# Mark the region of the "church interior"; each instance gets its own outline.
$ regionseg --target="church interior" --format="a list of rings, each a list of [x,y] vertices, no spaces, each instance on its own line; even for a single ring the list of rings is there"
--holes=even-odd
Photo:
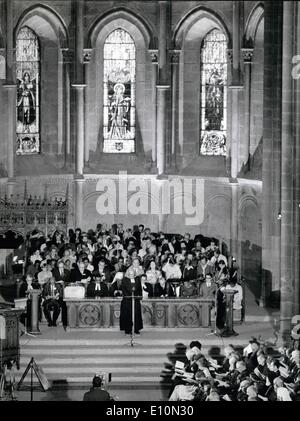
[[[83,400],[95,374],[102,373],[102,385],[118,400],[239,400],[231,383],[232,395],[222,382],[209,392],[195,380],[192,386],[176,379],[177,361],[198,363],[204,354],[215,372],[222,372],[221,354],[228,345],[245,351],[236,364],[246,364],[249,371],[258,369],[256,344],[271,366],[284,359],[293,386],[287,387],[279,373],[269,394],[251,377],[244,400],[300,400],[299,348],[300,294],[299,256],[300,236],[300,2],[296,1],[62,0],[0,0],[0,245],[0,322],[1,364],[0,400],[4,399],[7,373],[15,362],[17,383],[27,368],[34,371],[42,391],[34,390],[34,400]],[[21,387],[13,391],[19,400],[33,400]],[[220,310],[224,304],[227,313],[219,332]],[[201,284],[217,286],[211,296]],[[273,344],[275,362],[265,350]],[[244,349],[252,345],[250,357]],[[218,308],[220,290],[223,300]],[[213,374],[215,383],[221,374]],[[62,272],[71,274],[62,279]]]

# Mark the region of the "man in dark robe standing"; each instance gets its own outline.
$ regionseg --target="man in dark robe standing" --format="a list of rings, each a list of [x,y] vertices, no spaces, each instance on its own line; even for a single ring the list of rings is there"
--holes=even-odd
[[[132,292],[135,296],[134,319],[134,333],[138,335],[143,327],[141,308],[141,302],[142,292],[142,288],[140,278],[134,276],[134,271],[131,267],[128,271],[128,277],[123,278],[122,286],[123,300],[122,298],[120,313],[120,330],[124,330],[126,334],[132,334],[132,327],[133,323],[132,318]]]

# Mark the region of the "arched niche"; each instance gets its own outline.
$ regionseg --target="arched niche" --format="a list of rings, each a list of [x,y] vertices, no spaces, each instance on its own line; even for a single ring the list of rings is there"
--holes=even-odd
[[[109,226],[115,223],[115,215],[111,214],[107,214],[103,215],[99,214],[97,210],[97,200],[100,194],[96,192],[88,194],[84,197],[83,204],[83,212],[84,216],[82,230],[94,229],[98,223],[105,223]],[[114,196],[110,199],[110,203],[113,207],[114,200]]]
[[[261,223],[261,213],[255,198],[251,197],[244,197],[241,202],[239,212],[239,239],[241,258],[241,272],[247,281],[247,285],[256,297],[259,297],[261,288],[260,282],[261,272],[262,251],[261,242],[262,244]]]
[[[19,162],[19,166],[21,173],[24,166],[24,172],[28,172],[28,165],[24,162],[24,158],[30,161],[30,166],[34,169],[34,165],[40,163],[44,166],[46,171],[48,165],[51,172],[57,165],[57,161],[55,157],[63,152],[63,134],[64,130],[63,125],[63,64],[62,49],[67,48],[68,44],[68,35],[64,24],[61,18],[52,9],[45,6],[38,5],[24,11],[17,21],[14,32],[14,38],[16,42],[18,32],[22,27],[27,26],[35,33],[38,38],[40,46],[41,65],[40,72],[40,127],[41,153],[38,155],[26,156],[27,157],[18,156]],[[50,155],[54,158],[49,160]]]
[[[217,194],[208,198],[205,208],[205,218],[203,223],[200,229],[201,234],[209,237],[213,237],[219,240],[221,245],[223,240],[228,246],[230,243],[230,236],[231,214],[231,210],[230,199],[228,196],[221,194]]]
[[[115,30],[120,28],[128,33],[134,41],[136,50],[136,112],[135,116],[136,124],[136,140],[135,145],[136,155],[143,159],[145,153],[150,152],[152,147],[152,132],[155,116],[150,113],[154,93],[151,85],[152,73],[152,64],[150,55],[148,51],[153,41],[147,28],[142,21],[126,11],[115,11],[97,20],[91,27],[89,33],[88,44],[92,49],[91,59],[86,69],[86,78],[87,82],[86,95],[86,128],[86,138],[89,150],[89,156],[91,161],[97,165],[96,154],[103,153],[103,64],[104,43],[108,35]],[[109,165],[112,158],[110,154],[104,153],[102,165]],[[120,160],[125,157],[122,153]]]
[[[254,156],[256,150],[263,135],[263,121],[264,77],[264,18],[261,16],[253,36],[253,52],[251,68],[251,88],[250,119],[250,155]]]
[[[245,27],[245,35],[244,33],[245,42],[246,46],[251,47],[253,47],[255,38],[256,36],[257,29],[264,15],[264,10],[263,3],[259,2],[261,3],[256,4],[251,11],[247,19]]]
[[[232,44],[229,32],[225,23],[216,13],[206,8],[200,7],[191,12],[180,21],[175,29],[174,34],[173,43],[176,48],[181,50],[179,66],[178,105],[178,139],[180,152],[185,159],[187,163],[196,157],[200,163],[200,167],[205,168],[206,163],[209,162],[207,169],[210,173],[215,166],[216,171],[219,171],[221,165],[225,166],[225,161],[223,157],[208,157],[199,155],[200,135],[201,124],[200,119],[200,57],[202,41],[207,34],[213,29],[217,29],[225,35],[228,47]],[[226,119],[229,120],[228,114]]]

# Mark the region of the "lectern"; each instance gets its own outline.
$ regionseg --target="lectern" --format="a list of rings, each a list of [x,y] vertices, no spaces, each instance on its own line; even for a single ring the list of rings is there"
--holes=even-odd
[[[36,335],[41,333],[39,329],[39,301],[41,293],[41,291],[37,289],[34,289],[30,291],[31,301],[31,326],[30,333],[31,333]]]
[[[224,293],[225,297],[226,313],[225,327],[220,336],[225,337],[236,336],[239,334],[234,331],[233,326],[233,301],[234,295],[236,292],[232,290],[227,290],[225,289],[223,293]]]

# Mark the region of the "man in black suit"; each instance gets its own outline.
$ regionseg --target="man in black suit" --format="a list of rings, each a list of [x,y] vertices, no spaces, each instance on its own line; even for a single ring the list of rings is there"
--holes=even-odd
[[[99,273],[95,272],[97,273],[93,274],[94,280],[88,284],[87,291],[87,297],[90,298],[99,298],[108,297],[109,294],[107,285],[103,282],[102,278]]]
[[[106,264],[104,259],[101,259],[98,264],[98,268],[97,272],[99,273],[103,280],[105,282],[109,283],[111,280],[111,276],[109,268]]]
[[[70,282],[71,271],[68,270],[64,268],[64,262],[60,261],[57,268],[52,269],[52,274],[55,280],[55,282],[59,283],[61,285],[62,289]],[[63,326],[66,330],[67,322],[67,308],[66,303],[63,299],[63,294],[59,299],[59,303],[61,308],[62,314],[62,320]]]
[[[70,271],[64,268],[64,264],[61,260],[58,264],[58,267],[53,269],[52,272],[53,277],[55,278],[55,282],[62,283],[60,284],[64,285],[70,282]]]
[[[93,385],[89,392],[86,392],[84,395],[83,401],[110,401],[112,400],[108,392],[104,390],[101,388],[102,384],[102,378],[99,376],[95,376],[93,379]]]
[[[60,284],[55,282],[55,278],[51,277],[50,279],[44,286],[42,295],[45,300],[43,304],[45,316],[48,322],[48,327],[56,326],[56,322],[58,317],[60,313],[60,303],[59,301],[63,294],[62,288]],[[51,310],[53,310],[53,315],[51,319]]]
[[[71,271],[70,276],[71,282],[80,283],[86,284],[91,280],[92,276],[91,272],[89,270],[85,269],[85,266],[83,262],[79,262],[79,264]]]
[[[26,312],[26,316],[25,313],[21,315],[20,319],[21,323],[25,325],[26,322],[26,326],[30,331],[31,327],[31,296],[30,291],[36,289],[41,289],[41,287],[37,280],[35,280],[31,274],[27,274],[26,276],[26,280],[23,281],[20,286],[19,294],[19,298],[23,298],[27,297]],[[41,309],[41,298],[40,296],[39,303],[39,320],[41,320],[41,314],[42,316]]]

